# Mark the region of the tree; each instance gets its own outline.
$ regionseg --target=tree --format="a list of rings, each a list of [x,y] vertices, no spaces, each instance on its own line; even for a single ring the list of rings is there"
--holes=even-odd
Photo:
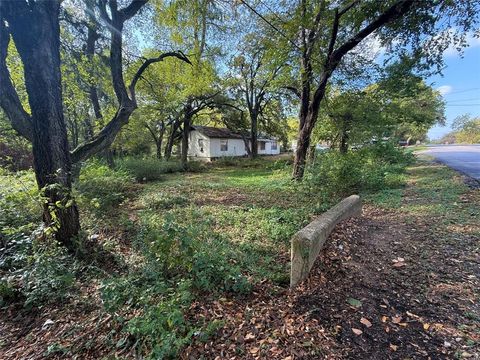
[[[465,34],[479,21],[476,15],[479,5],[475,0],[465,2],[397,0],[380,2],[376,1],[340,1],[336,2],[300,0],[293,8],[291,13],[295,14],[284,27],[285,31],[280,33],[282,39],[287,38],[292,57],[299,61],[296,84],[288,87],[297,94],[300,102],[299,117],[299,130],[292,177],[298,180],[302,178],[311,135],[317,121],[322,101],[325,97],[327,86],[339,67],[350,57],[355,55],[353,51],[360,43],[369,37],[376,36],[384,45],[388,44],[392,50],[404,51],[409,44],[413,54],[422,54],[424,69],[441,62],[441,55],[453,39],[456,45],[462,47]],[[445,17],[451,20],[444,22]],[[301,31],[298,37],[298,27]]]
[[[32,142],[34,165],[38,186],[42,189],[47,200],[44,209],[43,216],[46,226],[54,230],[56,238],[72,251],[76,249],[75,239],[80,227],[78,209],[71,194],[72,172],[72,162],[81,161],[109,147],[122,127],[127,123],[130,116],[137,107],[135,89],[138,81],[148,66],[172,56],[188,62],[187,58],[182,53],[170,52],[145,60],[134,75],[128,87],[124,81],[122,55],[122,35],[125,22],[132,18],[146,4],[147,0],[132,0],[128,6],[119,9],[116,0],[110,0],[107,7],[107,0],[99,0],[99,6],[103,21],[107,24],[110,31],[110,53],[109,64],[114,92],[118,102],[118,109],[112,119],[93,139],[80,145],[70,153],[64,114],[61,78],[60,45],[60,29],[59,18],[61,1],[0,2],[0,105],[5,112],[13,128],[20,134]],[[24,79],[31,113],[26,111],[10,78],[6,60],[10,38],[14,41],[24,69]]]
[[[257,36],[253,34],[249,34],[244,38],[243,53],[233,59],[233,66],[235,70],[234,79],[234,87],[240,94],[241,101],[248,112],[250,120],[250,138],[249,155],[253,158],[257,157],[258,153],[258,146],[257,144],[259,119],[264,113],[265,108],[273,98],[273,92],[272,85],[281,70],[282,65],[276,65],[274,59],[268,51],[266,41],[258,40]]]
[[[326,97],[324,107],[319,115],[320,121],[314,131],[314,139],[328,141],[333,147],[337,147],[341,153],[346,153],[349,147],[353,145],[361,145],[386,138],[409,141],[416,140],[424,140],[427,132],[434,124],[444,124],[444,103],[441,95],[423,82],[421,78],[410,74],[404,74],[403,78],[395,82],[390,78],[386,79],[361,90],[333,91]]]
[[[452,128],[454,131],[444,136],[444,137],[442,142],[457,143],[476,144],[480,143],[480,117],[474,117],[469,114],[465,114],[455,118],[452,124]]]

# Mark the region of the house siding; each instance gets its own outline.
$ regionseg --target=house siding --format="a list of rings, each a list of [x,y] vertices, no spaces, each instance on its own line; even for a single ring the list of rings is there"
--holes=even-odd
[[[211,158],[210,150],[211,144],[211,139],[197,131],[190,131],[189,136],[188,157],[192,159],[207,160]],[[204,152],[200,152],[199,139],[202,139],[204,143]]]
[[[245,149],[245,142],[241,139],[228,139],[210,138],[210,155],[212,158],[223,157],[230,157],[243,156],[247,155],[247,151]],[[228,140],[228,147],[227,151],[221,151],[221,140]]]
[[[230,138],[226,139],[216,138],[211,138],[203,134],[197,130],[192,130],[189,134],[189,140],[188,157],[193,160],[197,159],[200,160],[209,160],[213,158],[228,157],[237,157],[246,156],[248,153],[245,148],[245,142],[241,139]],[[259,139],[259,141],[265,141],[265,150],[260,150],[260,145],[258,148],[258,155],[275,155],[280,153],[280,145],[277,141],[277,150],[272,150],[272,140],[268,139]],[[221,151],[221,144],[222,140],[228,140],[228,147],[227,151]],[[204,151],[201,153],[198,140],[202,139],[204,143]]]

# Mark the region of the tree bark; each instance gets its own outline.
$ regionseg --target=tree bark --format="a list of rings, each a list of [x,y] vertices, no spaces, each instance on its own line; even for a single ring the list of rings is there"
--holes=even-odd
[[[254,111],[250,113],[251,123],[251,149],[250,154],[249,154],[252,159],[257,157],[258,155],[258,115],[259,114]]]
[[[43,218],[45,225],[54,231],[56,239],[72,251],[76,250],[77,246],[74,239],[78,234],[80,227],[78,209],[71,195],[71,165],[66,126],[63,112],[60,61],[60,36],[59,15],[60,3],[55,1],[46,1],[32,4],[24,2],[6,2],[1,5],[2,16],[8,21],[10,31],[22,61],[24,68],[25,81],[31,112],[31,118],[33,130],[32,143],[36,178],[38,186],[43,192],[47,200],[44,206]]]
[[[171,132],[170,132],[165,149],[164,154],[164,156],[167,161],[170,160],[173,149],[174,143],[178,135],[178,133],[177,132],[180,126],[180,122],[179,120],[175,120],[172,124]]]
[[[184,116],[183,127],[182,138],[181,161],[182,168],[186,171],[188,164],[188,155],[189,137],[190,129],[192,121],[193,109],[192,101],[188,100],[185,106],[184,111]]]

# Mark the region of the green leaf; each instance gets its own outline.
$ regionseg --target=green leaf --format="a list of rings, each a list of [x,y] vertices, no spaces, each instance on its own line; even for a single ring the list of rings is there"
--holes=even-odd
[[[362,306],[362,302],[361,301],[354,298],[351,298],[351,297],[347,299],[347,302],[352,306],[356,307],[360,307]]]

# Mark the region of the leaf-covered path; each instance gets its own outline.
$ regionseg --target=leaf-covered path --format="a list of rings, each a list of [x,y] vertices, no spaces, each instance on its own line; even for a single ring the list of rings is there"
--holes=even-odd
[[[225,325],[214,338],[206,343],[197,343],[185,351],[184,358],[197,358],[202,355],[208,358],[317,359],[321,358],[382,359],[405,359],[480,358],[480,310],[479,306],[480,270],[479,264],[480,224],[479,191],[468,189],[458,175],[442,166],[426,164],[410,169],[410,184],[402,194],[384,194],[375,200],[376,206],[366,206],[362,217],[339,225],[308,280],[294,292],[271,287],[267,284],[260,286],[249,300],[225,299],[211,303],[196,304],[192,311],[195,315],[223,321]]]

